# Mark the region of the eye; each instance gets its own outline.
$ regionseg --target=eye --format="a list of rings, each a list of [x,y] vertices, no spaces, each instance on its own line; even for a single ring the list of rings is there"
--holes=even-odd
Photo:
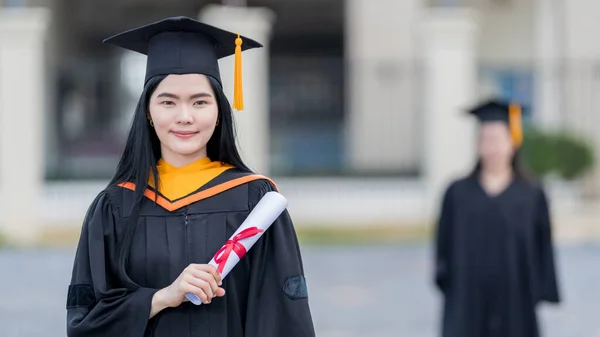
[[[163,101],[159,103],[160,105],[171,106],[176,104],[172,101]]]
[[[194,105],[204,105],[208,104],[208,101],[204,100],[199,100],[195,102]]]

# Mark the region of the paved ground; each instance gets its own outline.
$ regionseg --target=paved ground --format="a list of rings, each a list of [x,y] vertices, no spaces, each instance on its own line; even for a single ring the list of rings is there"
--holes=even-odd
[[[438,297],[429,284],[429,247],[416,245],[399,247],[304,247],[304,256],[314,318],[319,337],[353,337],[358,336],[381,337],[437,337]],[[31,337],[35,336],[64,337],[65,312],[64,307],[66,286],[68,282],[72,260],[72,250],[48,250],[29,252],[0,251],[0,337]],[[600,245],[561,246],[558,253],[561,285],[566,301],[561,307],[541,308],[542,325],[547,337],[571,337],[575,336],[600,337],[600,321],[597,314],[600,304]]]

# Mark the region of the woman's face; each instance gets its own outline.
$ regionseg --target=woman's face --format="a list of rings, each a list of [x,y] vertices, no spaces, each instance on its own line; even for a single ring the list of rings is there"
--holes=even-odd
[[[181,166],[207,156],[206,149],[207,144],[213,133],[218,119],[218,107],[215,95],[206,76],[199,74],[185,74],[183,75],[168,75],[157,87],[150,98],[149,109],[149,118],[161,143],[162,158],[174,166]]]
[[[498,122],[487,122],[482,124],[479,129],[479,136],[478,153],[485,167],[502,167],[510,164],[511,161],[514,154],[514,150],[508,126],[499,120]]]

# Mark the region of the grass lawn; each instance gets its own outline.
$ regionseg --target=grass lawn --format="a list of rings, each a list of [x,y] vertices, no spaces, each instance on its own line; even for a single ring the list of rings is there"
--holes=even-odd
[[[421,242],[428,240],[431,234],[431,230],[429,226],[423,225],[403,225],[391,226],[375,226],[352,228],[321,226],[299,227],[297,230],[299,241],[303,244],[322,244],[326,245],[339,244],[343,245],[348,244],[391,244]]]

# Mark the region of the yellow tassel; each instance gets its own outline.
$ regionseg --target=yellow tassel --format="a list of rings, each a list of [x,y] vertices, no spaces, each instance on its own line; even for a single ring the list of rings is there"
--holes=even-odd
[[[514,146],[517,148],[521,146],[523,140],[522,119],[522,113],[520,105],[516,103],[511,103],[509,109],[509,124],[511,136],[512,141]]]
[[[234,99],[233,108],[239,111],[244,109],[243,95],[242,86],[242,61],[241,57],[242,49],[241,51],[242,40],[238,33],[238,35],[235,41],[235,57],[234,80]]]

